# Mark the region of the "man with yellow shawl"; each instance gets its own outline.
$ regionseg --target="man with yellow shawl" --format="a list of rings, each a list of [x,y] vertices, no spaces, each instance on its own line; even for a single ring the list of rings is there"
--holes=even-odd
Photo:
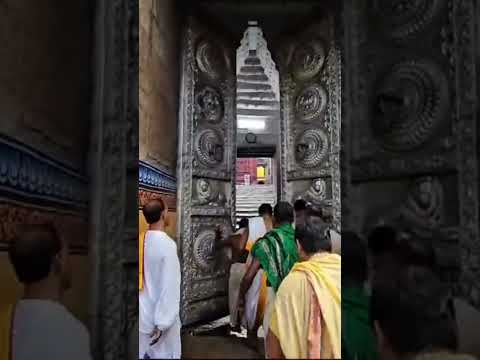
[[[295,264],[278,289],[267,338],[267,358],[302,358],[341,359],[341,259],[339,255],[330,253],[331,245],[328,226],[318,217],[312,216],[307,216],[302,224],[297,224],[295,232],[299,254],[301,261]]]
[[[267,300],[266,309],[263,319],[263,327],[265,335],[268,331],[268,327],[273,301],[274,303],[275,294],[281,282],[288,274],[293,265],[298,261],[298,254],[294,239],[294,231],[292,225],[294,219],[293,208],[288,202],[280,202],[274,207],[273,214],[273,224],[274,228],[265,235],[256,241],[252,248],[251,252],[252,260],[241,282],[239,294],[238,306],[241,310],[245,308],[246,295],[249,288],[260,270],[262,270],[266,276],[267,286]]]

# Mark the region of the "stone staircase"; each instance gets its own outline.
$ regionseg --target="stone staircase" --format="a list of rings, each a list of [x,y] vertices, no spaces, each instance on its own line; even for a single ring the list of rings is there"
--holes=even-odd
[[[236,185],[236,214],[237,222],[239,222],[241,218],[246,217],[248,218],[258,216],[258,209],[261,204],[268,203],[274,206],[276,202],[276,190],[274,185]]]
[[[279,102],[276,95],[273,91],[270,78],[266,75],[265,70],[255,50],[250,50],[248,56],[240,68],[237,77],[237,119],[242,120],[254,119],[260,115],[267,123],[278,117],[279,107]]]

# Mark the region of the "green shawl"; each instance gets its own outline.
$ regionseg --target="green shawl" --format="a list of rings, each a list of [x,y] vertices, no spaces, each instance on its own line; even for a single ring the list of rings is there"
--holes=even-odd
[[[276,293],[282,280],[286,277],[293,266],[299,259],[298,252],[294,237],[294,230],[291,224],[284,224],[273,229],[261,238],[255,242],[251,252],[253,257],[258,259],[264,272],[265,272],[269,283]]]
[[[376,340],[370,323],[369,314],[369,298],[360,288],[350,287],[346,286],[342,288],[342,359],[349,360],[377,360],[378,356],[376,348]]]

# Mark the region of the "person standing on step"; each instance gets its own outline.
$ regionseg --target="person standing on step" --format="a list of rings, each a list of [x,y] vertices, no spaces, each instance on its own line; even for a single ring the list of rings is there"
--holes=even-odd
[[[176,243],[165,233],[167,208],[161,200],[152,200],[144,206],[143,213],[149,226],[148,232],[140,235],[139,252],[139,352],[139,358],[151,358],[155,359],[166,358],[181,358],[181,323],[179,314],[180,306],[180,295],[181,277],[180,266]]]

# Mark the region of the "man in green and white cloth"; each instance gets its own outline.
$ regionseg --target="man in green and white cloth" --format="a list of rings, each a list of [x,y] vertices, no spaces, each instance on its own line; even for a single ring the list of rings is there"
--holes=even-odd
[[[273,216],[273,222],[274,228],[256,242],[252,248],[251,253],[253,260],[250,264],[243,278],[240,286],[238,306],[241,311],[245,305],[245,296],[256,275],[259,270],[263,270],[267,277],[267,304],[263,322],[264,333],[266,338],[269,325],[272,308],[276,293],[282,281],[288,274],[293,266],[299,259],[297,246],[294,237],[294,230],[292,224],[294,220],[294,210],[291,204],[287,202],[280,202],[274,207]]]

